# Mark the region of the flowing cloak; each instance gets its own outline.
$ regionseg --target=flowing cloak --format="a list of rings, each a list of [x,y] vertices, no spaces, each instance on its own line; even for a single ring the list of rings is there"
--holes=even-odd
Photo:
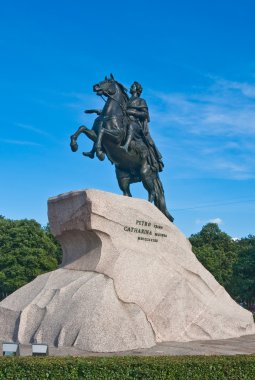
[[[162,172],[164,165],[162,160],[162,156],[158,150],[149,132],[148,124],[150,120],[148,108],[146,101],[143,99],[138,97],[130,98],[130,99],[127,105],[127,110],[133,110],[131,118],[132,121],[132,118],[139,124],[141,131],[142,138],[148,149],[148,153],[147,160],[153,171]]]

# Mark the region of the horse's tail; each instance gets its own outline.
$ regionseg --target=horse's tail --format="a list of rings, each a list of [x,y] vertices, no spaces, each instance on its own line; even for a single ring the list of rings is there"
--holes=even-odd
[[[163,214],[172,222],[174,221],[174,219],[170,213],[168,211],[166,205],[164,191],[162,183],[159,177],[158,172],[155,179],[154,178],[155,190],[155,206],[160,209]]]

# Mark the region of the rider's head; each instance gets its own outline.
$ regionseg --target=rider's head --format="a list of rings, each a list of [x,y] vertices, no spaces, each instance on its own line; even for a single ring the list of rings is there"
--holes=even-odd
[[[139,96],[140,96],[142,92],[143,88],[142,88],[141,84],[136,81],[132,84],[132,85],[130,89],[130,93],[133,94],[135,91],[138,95]]]

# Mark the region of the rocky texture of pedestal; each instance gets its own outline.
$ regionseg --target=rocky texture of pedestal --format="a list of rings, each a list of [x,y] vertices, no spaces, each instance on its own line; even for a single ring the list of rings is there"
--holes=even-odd
[[[157,342],[221,339],[255,333],[252,314],[235,303],[224,289],[198,261],[192,251],[188,240],[156,207],[144,200],[124,197],[96,190],[81,190],[60,195],[49,200],[49,218],[52,232],[61,243],[63,250],[63,262],[60,269],[40,276],[8,297],[0,303],[0,340],[15,340],[25,344],[29,342],[46,342],[51,345],[62,346],[75,346],[83,350],[102,352],[111,352],[150,347]]]

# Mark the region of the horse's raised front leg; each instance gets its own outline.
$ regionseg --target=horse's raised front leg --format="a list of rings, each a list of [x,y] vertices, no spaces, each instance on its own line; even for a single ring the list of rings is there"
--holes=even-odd
[[[95,142],[96,142],[97,138],[97,136],[94,130],[91,130],[89,129],[85,126],[80,126],[76,132],[72,135],[70,136],[71,140],[70,144],[72,152],[76,152],[78,149],[77,139],[81,133],[83,133],[90,139]]]
[[[86,157],[88,157],[92,159],[94,158],[95,154],[96,151],[95,146],[96,143],[94,143],[91,151],[87,152],[83,152],[82,154]]]

